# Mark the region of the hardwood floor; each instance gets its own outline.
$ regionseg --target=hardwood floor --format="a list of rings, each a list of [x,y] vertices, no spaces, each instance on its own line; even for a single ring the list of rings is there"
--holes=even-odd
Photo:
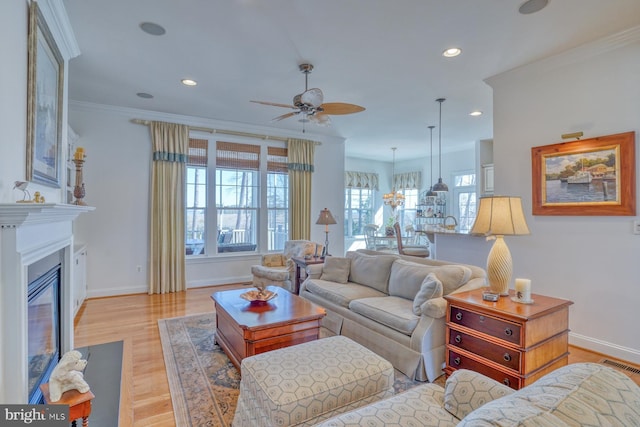
[[[75,348],[120,340],[124,341],[124,355],[120,410],[120,427],[137,426],[174,426],[174,418],[157,323],[161,319],[209,312],[214,308],[210,295],[215,291],[241,286],[237,284],[231,285],[191,289],[185,292],[159,295],[140,294],[105,298],[88,299],[83,305],[75,319]],[[569,363],[588,362],[599,362],[605,358],[614,361],[618,360],[597,353],[571,346],[570,350]],[[640,385],[640,374],[627,371],[622,371],[633,379]]]

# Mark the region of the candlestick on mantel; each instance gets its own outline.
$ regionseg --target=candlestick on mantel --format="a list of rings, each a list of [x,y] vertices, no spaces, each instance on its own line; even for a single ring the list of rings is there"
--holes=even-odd
[[[74,156],[73,161],[76,167],[74,192],[74,196],[76,199],[72,204],[77,205],[86,206],[86,203],[82,200],[85,196],[85,185],[83,182],[83,165],[85,161],[85,156],[83,147],[78,147],[75,152]]]

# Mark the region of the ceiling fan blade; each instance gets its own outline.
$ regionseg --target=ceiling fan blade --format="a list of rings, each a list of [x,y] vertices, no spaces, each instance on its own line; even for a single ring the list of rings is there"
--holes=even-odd
[[[317,88],[313,88],[307,90],[300,95],[302,103],[315,107],[319,107],[323,102],[323,94],[321,90]]]
[[[360,112],[365,110],[365,108],[354,104],[342,103],[326,103],[321,105],[324,114],[338,115],[351,114]]]
[[[258,101],[252,100],[250,102],[256,103],[264,105],[276,106],[279,107],[290,108],[295,109],[296,107],[292,105],[276,103],[262,101]]]
[[[299,111],[294,111],[296,112],[292,112],[284,114],[280,116],[276,117],[271,120],[271,122],[280,121],[282,120],[298,114],[299,114]]]

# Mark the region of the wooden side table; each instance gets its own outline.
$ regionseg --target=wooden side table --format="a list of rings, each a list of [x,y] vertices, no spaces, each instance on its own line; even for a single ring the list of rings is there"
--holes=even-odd
[[[457,369],[468,369],[481,373],[515,389],[519,389],[530,384],[542,376],[568,363],[568,311],[571,301],[549,297],[537,294],[532,295],[533,304],[524,304],[511,301],[514,291],[510,289],[510,296],[501,297],[497,302],[486,301],[482,299],[483,288],[477,290],[448,295],[444,297],[448,303],[446,318],[446,363],[445,372],[448,376]]]
[[[42,391],[46,404],[54,404],[69,405],[69,419],[74,427],[76,426],[76,420],[82,418],[82,427],[88,427],[88,419],[91,412],[91,402],[95,397],[93,393],[89,390],[83,394],[76,390],[70,390],[63,393],[60,400],[55,402],[50,402],[49,384],[45,383],[40,386],[40,390]]]
[[[293,257],[291,258],[295,265],[295,275],[293,285],[293,293],[299,294],[301,281],[301,269],[304,270],[309,265],[320,264],[324,263],[324,258],[320,257],[312,257],[308,258],[300,257]]]

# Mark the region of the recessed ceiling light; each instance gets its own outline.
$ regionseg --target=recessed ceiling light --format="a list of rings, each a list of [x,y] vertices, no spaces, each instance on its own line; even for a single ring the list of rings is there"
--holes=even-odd
[[[182,79],[181,81],[184,85],[189,86],[196,86],[197,84],[198,83],[194,80],[190,79]]]
[[[144,22],[140,24],[140,28],[146,33],[152,35],[158,36],[166,34],[166,30],[161,26],[157,24],[150,22]]]
[[[531,14],[537,12],[541,10],[548,5],[548,0],[526,0],[519,8],[519,12],[522,14]]]
[[[154,96],[148,93],[140,92],[136,94],[138,97],[146,99],[150,99]]]
[[[450,48],[443,51],[442,55],[445,57],[455,57],[461,54],[461,49],[459,48]]]
[[[482,111],[476,110],[468,114],[471,116],[479,116],[483,114]]]

